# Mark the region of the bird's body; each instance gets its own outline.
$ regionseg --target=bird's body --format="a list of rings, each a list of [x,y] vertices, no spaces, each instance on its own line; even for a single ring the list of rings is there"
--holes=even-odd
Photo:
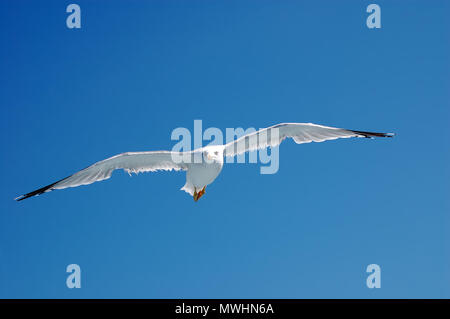
[[[247,152],[277,146],[286,138],[293,138],[297,144],[315,142],[320,142],[339,138],[360,137],[372,138],[377,137],[392,137],[393,133],[380,133],[357,131],[324,126],[310,123],[281,123],[243,136],[225,145],[211,145],[193,151],[185,152],[156,151],[123,153],[96,163],[66,178],[16,198],[18,201],[56,189],[60,189],[85,185],[110,178],[113,171],[117,169],[122,169],[130,173],[148,172],[162,170],[186,170],[186,183],[181,189],[193,196],[196,202],[205,192],[206,186],[212,183],[222,171],[225,157],[238,155]]]
[[[223,146],[207,146],[198,152],[200,163],[187,163],[186,182],[182,189],[193,196],[196,202],[204,193],[206,186],[210,184],[215,180],[222,170],[224,162],[223,153]],[[201,192],[199,197],[195,194]]]

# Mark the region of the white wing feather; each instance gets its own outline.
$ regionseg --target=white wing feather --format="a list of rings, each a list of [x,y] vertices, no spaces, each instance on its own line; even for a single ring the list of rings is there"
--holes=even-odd
[[[275,125],[241,137],[229,143],[224,146],[224,156],[235,156],[247,152],[265,148],[278,146],[287,137],[292,138],[298,144],[314,142],[322,142],[328,140],[332,140],[340,138],[361,137],[371,138],[374,137],[392,137],[393,133],[380,133],[357,131],[324,126],[311,123],[284,123]]]
[[[19,196],[16,200],[22,200],[26,198],[44,193],[56,189],[61,189],[89,184],[110,178],[113,171],[118,169],[122,169],[129,173],[151,172],[161,170],[171,171],[172,170],[188,170],[187,164],[183,163],[175,163],[172,158],[173,152],[165,151],[155,151],[151,152],[133,152],[123,153],[98,162],[68,177],[30,193]]]

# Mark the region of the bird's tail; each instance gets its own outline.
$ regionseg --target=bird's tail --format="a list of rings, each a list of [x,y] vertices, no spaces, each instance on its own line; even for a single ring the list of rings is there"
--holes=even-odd
[[[193,196],[195,190],[194,185],[190,184],[192,183],[187,182],[186,183],[181,189],[182,190],[186,192],[192,196]]]

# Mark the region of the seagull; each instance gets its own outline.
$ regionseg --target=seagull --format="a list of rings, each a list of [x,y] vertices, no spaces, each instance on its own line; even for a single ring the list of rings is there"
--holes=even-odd
[[[193,196],[194,201],[198,201],[205,193],[206,186],[212,183],[222,171],[225,157],[235,156],[248,152],[277,146],[287,138],[292,138],[296,144],[315,142],[320,142],[342,138],[358,137],[362,138],[393,137],[394,133],[381,133],[360,131],[331,127],[309,123],[281,123],[243,136],[224,145],[212,145],[185,152],[161,151],[131,152],[122,153],[98,162],[67,177],[51,184],[15,198],[15,200],[19,201],[57,189],[62,189],[90,184],[110,178],[114,170],[122,169],[129,173],[151,172],[163,170],[168,171],[186,171],[186,183],[181,189]]]

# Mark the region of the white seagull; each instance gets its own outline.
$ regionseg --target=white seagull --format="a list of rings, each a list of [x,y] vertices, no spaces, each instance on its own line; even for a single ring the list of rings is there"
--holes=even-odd
[[[309,123],[282,123],[243,136],[225,145],[216,145],[208,146],[187,152],[155,151],[123,153],[98,162],[70,176],[51,184],[15,198],[19,201],[54,190],[90,184],[110,178],[113,171],[117,169],[122,169],[129,173],[151,172],[162,170],[169,171],[173,170],[177,171],[182,170],[186,171],[186,183],[181,189],[192,195],[195,201],[204,195],[206,186],[212,183],[220,173],[226,156],[235,156],[247,152],[277,146],[287,137],[292,138],[298,144],[314,142],[321,142],[340,138],[361,137],[367,138],[380,137],[393,137],[394,133],[379,133],[359,131],[330,127]]]

